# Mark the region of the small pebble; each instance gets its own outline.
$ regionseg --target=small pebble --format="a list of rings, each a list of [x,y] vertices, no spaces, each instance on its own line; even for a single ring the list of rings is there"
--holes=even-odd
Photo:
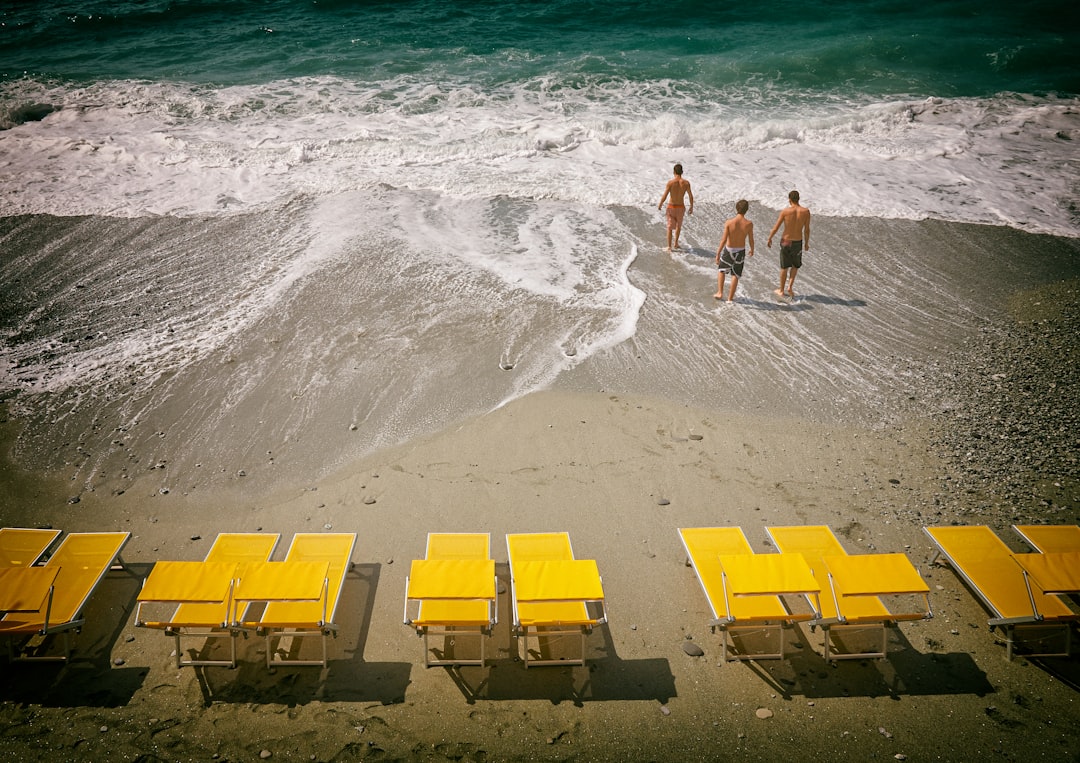
[[[703,436],[699,434],[691,434],[688,436],[690,440],[697,441],[701,441],[703,438]]]
[[[126,663],[125,659],[121,658],[115,658],[112,663],[116,666],[122,666]]]
[[[758,719],[768,719],[773,717],[773,711],[766,708],[758,708],[755,713]]]
[[[263,749],[258,756],[263,760],[271,758],[273,753],[267,749]]]
[[[666,705],[662,705],[660,708],[660,712],[665,716],[669,716],[671,712],[670,710]]]
[[[670,505],[670,500],[665,498],[661,498],[657,500],[657,505],[661,506],[665,506]]]

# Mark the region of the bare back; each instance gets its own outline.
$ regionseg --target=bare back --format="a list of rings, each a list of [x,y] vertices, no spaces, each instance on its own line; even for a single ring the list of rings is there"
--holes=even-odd
[[[742,249],[746,247],[748,236],[752,244],[753,238],[753,223],[745,218],[742,214],[728,220],[725,224],[721,246],[726,246],[731,249]]]
[[[799,241],[807,241],[809,237],[810,212],[806,207],[793,203],[780,212],[777,227],[782,223],[784,227],[782,236],[784,240]]]
[[[668,181],[665,195],[671,205],[678,206],[685,206],[684,198],[690,191],[690,183],[679,175]]]

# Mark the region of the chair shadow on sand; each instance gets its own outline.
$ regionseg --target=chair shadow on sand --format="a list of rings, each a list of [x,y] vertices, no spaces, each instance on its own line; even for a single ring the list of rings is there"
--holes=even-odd
[[[256,703],[273,703],[296,706],[318,701],[362,702],[388,705],[403,702],[410,679],[412,664],[401,662],[367,662],[362,659],[368,637],[381,568],[380,564],[354,564],[346,576],[338,616],[339,633],[330,640],[328,667],[276,665],[268,671],[265,661],[265,640],[258,635],[240,639],[237,668],[219,667],[194,667],[204,705],[208,706],[216,702]],[[317,638],[275,641],[275,653],[288,650],[290,659],[298,657],[300,648],[316,657],[321,647]],[[211,643],[203,647],[203,658],[208,650],[217,649],[224,653],[228,646]]]
[[[810,645],[801,628],[792,628],[785,631],[788,654],[785,660],[747,661],[747,665],[785,699],[800,696],[811,698],[887,696],[896,699],[905,696],[962,695],[986,696],[994,693],[995,689],[968,653],[918,652],[900,630],[888,628],[888,659],[853,659],[828,662],[822,657],[820,645]]]
[[[578,707],[587,702],[641,700],[665,703],[676,695],[674,678],[668,660],[663,658],[626,660],[618,656],[607,624],[597,625],[585,639],[585,666],[569,662],[579,656],[580,638],[576,636],[530,638],[528,644],[533,658],[569,660],[566,665],[542,665],[526,668],[520,654],[526,645],[512,634],[512,602],[500,604],[500,621],[495,627],[488,644],[488,660],[485,666],[450,666],[442,668],[458,687],[467,702],[545,699],[556,705],[568,700]],[[441,646],[432,646],[438,658],[445,658],[456,646],[447,637]],[[500,590],[508,590],[509,565],[499,564]]]
[[[145,666],[128,666],[122,657],[124,649],[115,647],[124,642],[123,633],[130,619],[142,581],[152,565],[124,562],[124,568],[110,570],[86,605],[85,621],[78,634],[72,636],[72,652],[69,662],[17,662],[3,666],[3,679],[0,683],[0,700],[51,707],[88,707],[113,708],[127,705],[145,681],[148,670]],[[62,654],[63,634],[47,636],[43,645],[47,654]]]

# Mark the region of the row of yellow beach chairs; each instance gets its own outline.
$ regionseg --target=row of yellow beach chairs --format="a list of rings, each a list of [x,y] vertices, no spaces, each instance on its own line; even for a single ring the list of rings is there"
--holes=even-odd
[[[826,660],[887,656],[887,628],[903,621],[932,617],[928,587],[905,554],[849,554],[827,526],[766,527],[777,553],[755,553],[740,527],[683,528],[677,531],[711,609],[709,625],[721,632],[724,660],[785,657],[783,629],[801,622],[823,630]],[[175,639],[177,665],[236,665],[236,637],[253,632],[266,637],[266,663],[328,665],[328,638],[337,634],[337,611],[356,541],[355,533],[303,533],[295,535],[283,561],[271,561],[281,536],[269,533],[222,533],[202,561],[157,561],[139,592],[135,625],[161,630]],[[986,526],[926,527],[925,531],[936,550],[934,561],[942,556],[992,615],[988,625],[1004,631],[1010,660],[1016,641],[1035,642],[1050,628],[1064,641],[1063,649],[1038,655],[1069,655],[1072,625],[1080,619],[1064,597],[1080,593],[1080,526],[1022,525],[1014,528],[1036,553],[1015,554]],[[0,538],[0,635],[8,638],[9,656],[27,658],[26,642],[58,634],[65,636],[64,657],[70,654],[68,635],[83,626],[87,602],[108,571],[122,565],[120,555],[130,533],[71,533],[50,553],[60,531],[2,528]],[[585,664],[585,636],[607,620],[602,580],[595,559],[576,560],[567,532],[506,535],[511,584],[512,632],[523,646],[524,664]],[[484,644],[498,621],[498,584],[488,533],[433,533],[428,535],[425,559],[413,561],[406,581],[404,622],[424,638],[425,665],[485,665]],[[184,660],[181,638],[230,639],[229,660]],[[272,639],[322,636],[321,660],[288,659],[288,650],[274,652]],[[478,655],[461,656],[432,648],[429,638],[442,635],[449,641],[474,634],[479,640]],[[580,654],[546,658],[541,642],[568,636],[580,638]],[[776,640],[775,651],[734,649],[734,639],[757,633]],[[850,630],[881,632],[872,649],[850,650],[845,638]],[[799,608],[789,606],[792,596],[807,602]],[[887,606],[894,602],[918,601],[918,606]]]

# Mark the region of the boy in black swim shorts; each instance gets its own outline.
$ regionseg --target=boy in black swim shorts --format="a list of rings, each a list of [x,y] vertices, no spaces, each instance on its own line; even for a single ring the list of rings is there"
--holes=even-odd
[[[736,216],[726,221],[722,238],[717,251],[716,262],[718,269],[716,299],[722,299],[726,277],[730,273],[732,279],[726,302],[733,301],[747,254],[746,247],[749,242],[749,257],[754,255],[753,223],[745,218],[748,208],[748,202],[743,198],[736,203]]]
[[[799,204],[800,194],[796,189],[789,192],[789,206],[780,212],[777,221],[767,239],[767,246],[771,248],[773,237],[783,224],[784,229],[781,237],[780,269],[780,279],[779,288],[774,291],[780,297],[794,297],[793,286],[798,270],[802,265],[802,252],[809,249],[810,221],[810,210]]]

